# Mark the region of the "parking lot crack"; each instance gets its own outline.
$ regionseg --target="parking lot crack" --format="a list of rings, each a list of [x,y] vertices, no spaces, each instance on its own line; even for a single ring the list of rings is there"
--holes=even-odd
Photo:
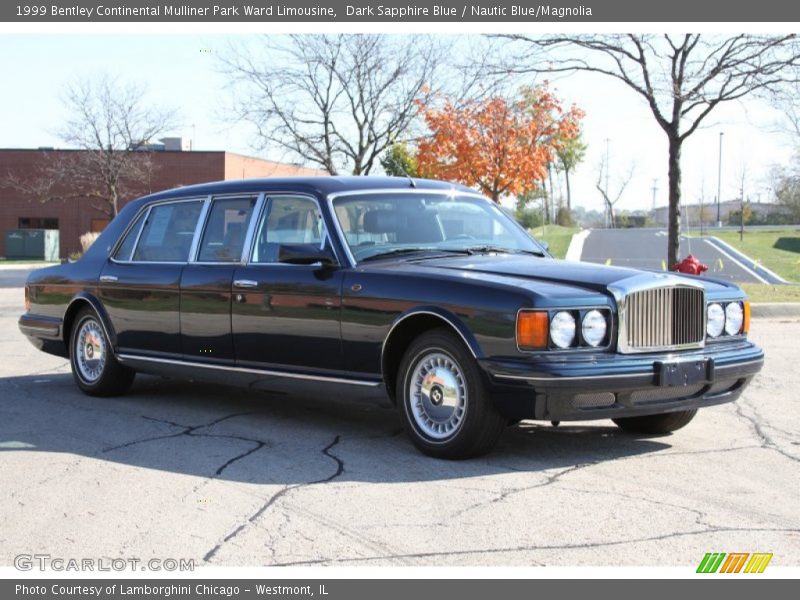
[[[773,533],[796,534],[800,533],[800,529],[794,528],[757,528],[735,527],[710,527],[701,529],[678,532],[672,532],[659,535],[606,541],[569,544],[537,545],[525,545],[495,548],[454,549],[448,550],[402,554],[325,558],[310,560],[278,563],[272,566],[302,566],[328,564],[345,564],[404,559],[426,559],[444,557],[479,555],[483,554],[494,555],[525,552],[578,550],[603,548],[642,543],[658,542],[672,539],[717,533]]]
[[[250,525],[258,521],[276,502],[289,493],[298,489],[320,484],[328,483],[341,476],[345,469],[344,461],[331,451],[340,441],[340,436],[336,435],[331,443],[321,449],[321,453],[336,463],[336,469],[332,474],[324,478],[308,482],[285,486],[265,500],[262,505],[243,522],[236,527],[204,555],[203,562],[210,562],[218,552],[222,546],[235,538]]]
[[[789,453],[779,446],[766,431],[764,426],[758,419],[751,415],[745,414],[742,402],[734,402],[733,409],[736,415],[747,422],[759,442],[761,447],[775,452],[795,462],[800,462],[800,458]]]
[[[472,504],[448,516],[448,520],[462,516],[477,509],[482,508],[503,502],[510,497],[528,491],[553,485],[560,481],[560,479],[570,474],[597,464],[600,461],[591,461],[593,462],[580,463],[558,471],[547,476],[544,481],[540,481],[534,484],[526,486],[509,488],[501,491],[493,498]],[[515,469],[509,469],[513,471],[518,471]]]

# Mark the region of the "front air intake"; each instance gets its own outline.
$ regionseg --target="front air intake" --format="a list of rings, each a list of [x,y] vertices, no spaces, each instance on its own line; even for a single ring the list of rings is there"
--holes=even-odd
[[[625,296],[620,318],[620,332],[618,350],[623,353],[630,353],[684,349],[702,347],[705,340],[705,299],[703,290],[695,287],[674,286],[648,289],[631,292]]]

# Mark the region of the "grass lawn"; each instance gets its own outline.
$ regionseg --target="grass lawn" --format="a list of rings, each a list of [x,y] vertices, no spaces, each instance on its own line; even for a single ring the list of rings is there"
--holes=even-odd
[[[709,231],[710,234],[721,239],[772,271],[789,281],[800,282],[800,225],[796,229],[744,231],[744,240],[740,242],[738,231]]]
[[[739,284],[747,294],[751,302],[755,303],[764,302],[800,302],[800,285],[779,285],[757,284],[749,284]]]
[[[573,235],[581,230],[576,227],[564,227],[557,225],[548,225],[541,227],[537,227],[528,231],[538,240],[549,243],[549,252],[555,257],[562,259],[565,257],[568,248]]]

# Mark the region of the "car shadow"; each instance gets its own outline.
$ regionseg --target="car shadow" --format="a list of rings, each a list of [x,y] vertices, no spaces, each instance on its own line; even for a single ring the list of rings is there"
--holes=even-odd
[[[141,376],[127,395],[115,398],[91,398],[78,391],[69,373],[0,378],[0,452],[67,453],[101,461],[198,477],[261,484],[289,485],[341,481],[390,483],[397,482],[450,480],[514,472],[546,472],[669,450],[669,437],[646,439],[622,433],[607,420],[557,426],[525,421],[507,429],[495,450],[486,456],[464,461],[435,460],[419,453],[406,436],[395,409],[387,399],[354,394],[351,388],[279,393],[259,391]]]

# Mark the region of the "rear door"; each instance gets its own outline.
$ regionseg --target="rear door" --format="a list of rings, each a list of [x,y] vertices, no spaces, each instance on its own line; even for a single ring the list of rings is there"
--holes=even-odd
[[[99,295],[115,330],[119,352],[157,356],[175,357],[181,355],[180,326],[180,283],[182,272],[188,260],[193,238],[206,199],[189,199],[152,204],[139,214],[101,273],[99,287]]]
[[[257,195],[239,195],[226,197],[216,197],[211,200],[196,253],[183,269],[180,285],[180,323],[182,351],[184,358],[197,362],[233,364],[234,356],[231,328],[231,291],[234,272],[244,259],[245,240],[250,223],[260,199]]]

